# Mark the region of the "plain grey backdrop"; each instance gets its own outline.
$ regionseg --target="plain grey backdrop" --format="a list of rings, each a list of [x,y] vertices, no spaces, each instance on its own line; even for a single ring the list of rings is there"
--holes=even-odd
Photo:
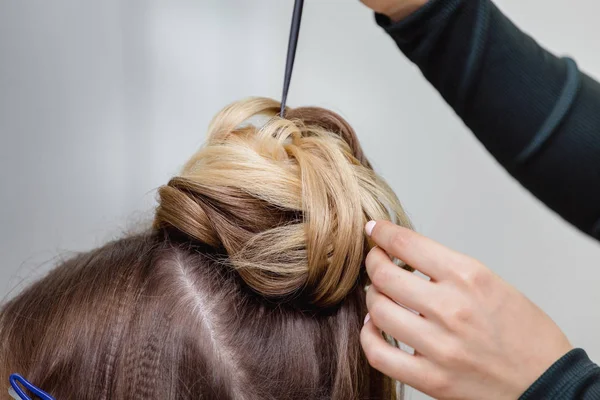
[[[249,95],[280,96],[292,0],[101,0],[0,0],[0,298],[10,298],[20,287],[46,271],[61,257],[102,244],[151,218],[155,188],[166,182],[202,142],[209,119],[225,104]],[[340,112],[355,127],[370,158],[395,189],[419,231],[443,243],[478,258],[525,293],[555,319],[576,346],[585,347],[593,358],[600,361],[600,246],[564,223],[512,180],[486,152],[373,20],[372,14],[356,0],[307,0],[289,102],[290,106],[319,105]],[[549,2],[540,0],[498,0],[498,5],[519,25],[555,53],[574,55],[585,72],[600,78],[598,1]],[[425,398],[414,392],[412,399]]]

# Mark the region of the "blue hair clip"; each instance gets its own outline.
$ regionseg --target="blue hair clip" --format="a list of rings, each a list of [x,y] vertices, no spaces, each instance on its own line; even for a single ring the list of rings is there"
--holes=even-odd
[[[29,382],[24,378],[18,374],[12,374],[9,379],[9,380],[11,386],[8,391],[11,397],[16,400],[33,400],[23,391],[22,386],[28,390],[38,398],[42,400],[55,400],[53,397],[46,393]]]

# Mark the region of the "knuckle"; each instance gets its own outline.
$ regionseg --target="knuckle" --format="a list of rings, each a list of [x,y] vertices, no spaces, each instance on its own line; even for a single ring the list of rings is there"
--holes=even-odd
[[[389,243],[391,249],[397,252],[399,252],[406,248],[408,244],[408,240],[406,236],[401,233],[403,232],[396,232],[391,235]]]
[[[360,337],[360,341],[362,348],[369,363],[371,363],[371,358],[375,351],[374,341],[369,332],[366,328],[361,329]]]
[[[468,306],[462,305],[458,306],[451,310],[450,315],[450,321],[456,325],[461,326],[468,323],[472,320],[473,316],[473,310]]]
[[[377,258],[377,247],[373,247],[368,253],[365,259],[365,265],[369,274],[372,267],[375,266]]]
[[[365,352],[365,353],[369,352],[371,346],[371,342],[369,338],[367,329],[368,328],[364,327],[361,329],[360,336],[360,342],[362,347]]]
[[[486,268],[481,264],[479,262],[475,262],[474,264],[459,273],[459,280],[466,286],[475,288],[480,287],[486,282],[489,274]]]
[[[457,306],[446,307],[446,308],[441,317],[441,320],[448,330],[456,334],[460,334],[466,331],[469,325],[473,322],[474,316],[474,312],[469,306],[461,305],[455,305]]]
[[[461,364],[463,360],[462,352],[458,346],[454,345],[446,345],[439,350],[438,356],[439,362],[443,365],[451,367],[455,367]]]
[[[370,277],[373,284],[378,287],[384,287],[387,282],[389,278],[389,274],[388,269],[385,264],[379,263],[375,263],[371,268],[371,273]]]
[[[448,302],[443,299],[444,298],[434,297],[425,305],[422,310],[424,314],[429,315],[439,321],[445,321],[448,317]]]
[[[368,351],[365,348],[365,353],[367,360],[372,367],[379,370],[384,366],[384,352],[376,346],[371,346]]]
[[[449,395],[449,391],[451,391],[453,387],[453,383],[451,377],[444,373],[438,373],[431,377],[430,378],[430,382],[428,382],[428,385],[431,389],[433,393],[431,394],[437,395],[436,398],[441,396],[446,397]]]
[[[386,316],[385,305],[380,298],[376,298],[371,304],[371,306],[369,310],[369,313],[374,324],[375,324],[377,327],[379,322],[385,320]]]

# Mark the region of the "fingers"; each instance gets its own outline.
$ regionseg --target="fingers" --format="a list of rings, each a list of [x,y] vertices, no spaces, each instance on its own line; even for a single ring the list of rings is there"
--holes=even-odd
[[[368,255],[365,262],[368,274],[373,285],[382,293],[396,302],[427,316],[431,313],[431,308],[435,294],[435,284],[428,281],[418,276],[395,265],[388,256],[382,249],[376,247],[371,250]]]
[[[440,336],[436,327],[432,322],[413,312],[399,305],[378,291],[375,286],[371,286],[367,293],[367,305],[372,323],[384,332],[391,336],[395,339],[411,347],[420,353],[426,355],[431,354],[434,350],[436,339]]]
[[[371,320],[363,328],[361,332],[361,344],[368,360],[370,365],[384,374],[409,385],[414,386],[424,374],[425,362],[423,358],[416,357],[388,343],[383,337],[381,333]]]
[[[450,267],[455,268],[459,268],[468,257],[444,246],[409,229],[398,226],[388,221],[377,221],[373,228],[373,220],[367,224],[367,234],[371,228],[371,237],[376,244],[392,256],[396,257],[412,267],[429,276],[435,280],[440,280],[445,278],[449,275]]]

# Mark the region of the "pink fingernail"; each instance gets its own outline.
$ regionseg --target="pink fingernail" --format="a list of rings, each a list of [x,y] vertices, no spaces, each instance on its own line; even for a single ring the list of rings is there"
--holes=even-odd
[[[365,226],[365,231],[368,236],[371,236],[373,230],[376,224],[376,221],[369,221]]]
[[[367,315],[365,317],[364,321],[364,325],[366,325],[366,324],[370,319],[370,315],[368,312]]]

